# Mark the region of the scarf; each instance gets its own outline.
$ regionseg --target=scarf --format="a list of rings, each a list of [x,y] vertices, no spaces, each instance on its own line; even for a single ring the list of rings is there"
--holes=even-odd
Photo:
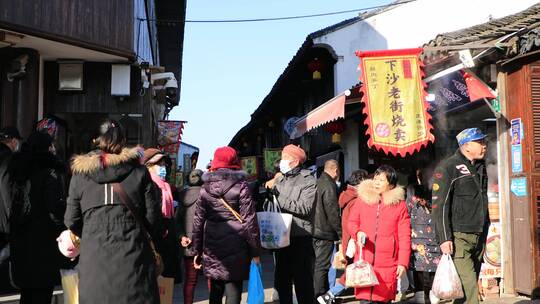
[[[150,172],[151,177],[154,183],[161,189],[162,203],[162,213],[164,217],[169,219],[173,217],[174,211],[172,192],[169,184],[165,181],[161,180],[161,178],[152,172]]]

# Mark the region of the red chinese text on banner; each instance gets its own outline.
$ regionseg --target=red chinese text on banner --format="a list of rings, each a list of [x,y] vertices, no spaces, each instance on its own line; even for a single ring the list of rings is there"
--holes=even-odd
[[[362,89],[366,106],[363,111],[367,116],[368,133],[370,137],[368,141],[368,145],[377,149],[382,149],[385,153],[403,156],[416,152],[423,146],[435,140],[431,132],[432,127],[429,121],[432,117],[427,113],[428,105],[425,99],[426,95],[423,79],[422,63],[419,58],[422,48],[414,49],[388,50],[362,52],[358,51],[356,55],[360,58]]]
[[[158,135],[158,147],[164,152],[168,154],[176,155],[178,153],[182,132],[184,126],[184,122],[180,121],[157,121]]]

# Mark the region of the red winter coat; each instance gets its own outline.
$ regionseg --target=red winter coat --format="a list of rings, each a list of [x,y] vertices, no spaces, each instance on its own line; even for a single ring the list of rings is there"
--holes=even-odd
[[[348,185],[346,190],[341,193],[339,197],[339,206],[343,209],[342,214],[342,249],[344,254],[346,252],[348,243],[351,237],[350,233],[348,231],[348,220],[350,213],[350,211],[354,205],[355,200],[357,197],[357,188],[354,186]]]
[[[382,194],[382,198],[373,190],[373,180],[366,180],[358,186],[358,196],[349,216],[348,228],[352,238],[356,239],[357,233],[362,230],[367,236],[366,243],[363,249],[363,259],[372,265],[379,281],[379,285],[367,288],[355,288],[356,299],[387,302],[395,299],[397,284],[396,270],[399,264],[407,268],[409,264],[411,249],[411,232],[410,219],[404,199],[404,191],[400,186]],[[358,260],[358,250],[354,260]]]

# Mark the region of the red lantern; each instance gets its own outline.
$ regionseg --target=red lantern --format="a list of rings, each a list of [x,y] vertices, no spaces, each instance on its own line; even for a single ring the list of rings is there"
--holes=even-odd
[[[312,76],[314,80],[320,80],[321,78],[321,72],[325,69],[325,65],[323,61],[316,57],[308,63],[308,68],[311,73],[312,71]]]
[[[332,134],[332,142],[335,143],[340,143],[341,141],[341,136],[340,134],[344,132],[345,128],[345,125],[342,119],[337,121],[334,121],[329,123],[324,126],[324,130]]]

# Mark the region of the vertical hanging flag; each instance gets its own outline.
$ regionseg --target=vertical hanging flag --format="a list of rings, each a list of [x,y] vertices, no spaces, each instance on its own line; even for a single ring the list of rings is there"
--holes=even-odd
[[[178,153],[183,127],[184,129],[184,121],[157,121],[158,135],[158,145],[163,152],[170,154],[175,155]]]
[[[432,127],[429,121],[431,117],[427,111],[428,105],[425,99],[426,95],[424,88],[422,65],[419,56],[422,51],[421,47],[416,49],[388,50],[361,52],[359,50],[356,54],[360,59],[362,89],[366,106],[363,111],[367,116],[368,132],[370,136],[368,145],[377,149],[382,149],[385,153],[403,156],[413,153],[434,140],[434,136],[431,132]]]

